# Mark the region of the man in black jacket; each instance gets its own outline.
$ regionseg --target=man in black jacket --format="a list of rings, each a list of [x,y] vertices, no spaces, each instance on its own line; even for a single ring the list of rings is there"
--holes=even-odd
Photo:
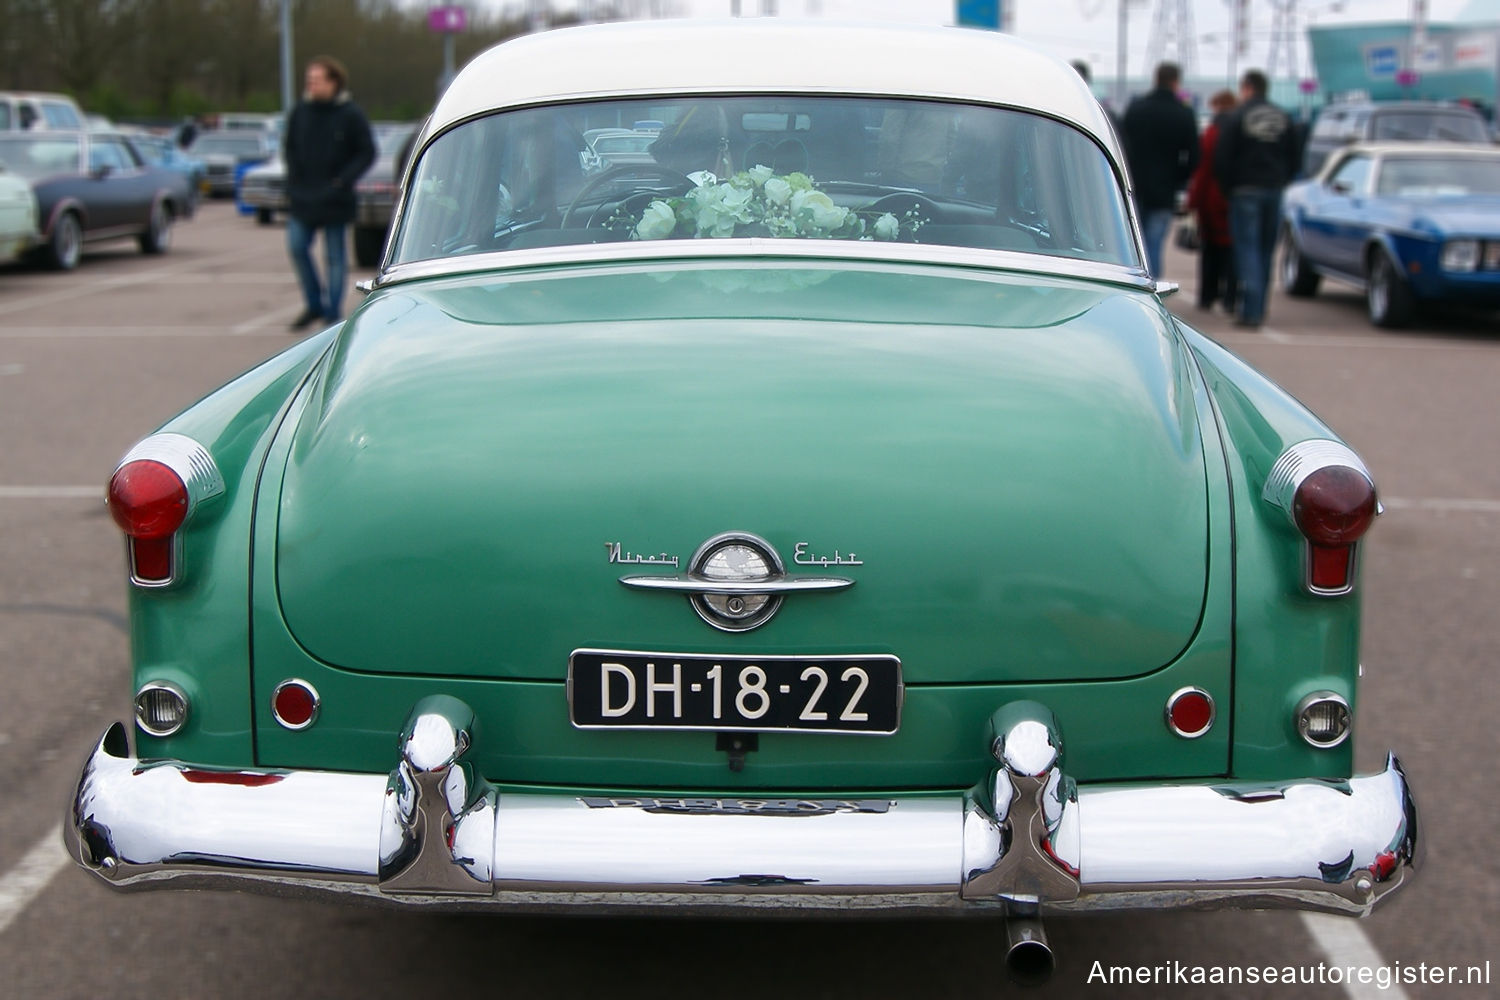
[[[347,275],[345,231],[356,215],[355,183],[374,161],[375,151],[369,125],[362,111],[352,101],[347,90],[347,72],[338,61],[325,55],[312,58],[306,70],[304,99],[293,110],[287,122],[283,144],[289,205],[287,228],[288,247],[305,299],[304,311],[291,323],[292,330],[301,330],[321,320],[332,322],[339,319]],[[311,242],[318,231],[323,234],[326,268],[326,290],[321,284],[311,258]]]
[[[1178,192],[1184,189],[1197,164],[1199,148],[1195,117],[1192,111],[1176,94],[1181,72],[1175,64],[1163,61],[1155,71],[1155,89],[1133,101],[1125,112],[1121,132],[1146,247],[1149,268],[1154,278],[1162,275],[1162,247],[1174,214]]]
[[[1229,221],[1239,287],[1236,325],[1257,330],[1263,322],[1270,281],[1271,262],[1280,219],[1282,191],[1295,176],[1300,162],[1300,146],[1291,116],[1267,100],[1268,80],[1264,73],[1251,69],[1242,76],[1240,84],[1242,103],[1223,124],[1214,154],[1214,172],[1229,202]]]

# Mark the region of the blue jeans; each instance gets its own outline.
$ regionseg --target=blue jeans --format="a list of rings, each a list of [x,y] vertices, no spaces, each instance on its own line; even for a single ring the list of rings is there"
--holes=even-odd
[[[1142,219],[1143,235],[1147,255],[1148,267],[1153,278],[1159,279],[1163,276],[1162,253],[1164,242],[1173,220],[1173,213],[1171,209],[1150,209],[1144,211]]]
[[[347,277],[346,246],[346,224],[337,224],[318,227],[308,225],[289,216],[286,227],[288,249],[302,290],[307,310],[322,316],[331,322],[341,318],[341,308]],[[323,235],[327,284],[326,294],[312,260],[311,245],[314,237],[320,231]]]
[[[1281,193],[1279,189],[1255,188],[1239,188],[1230,194],[1229,218],[1239,289],[1238,322],[1255,326],[1263,322],[1270,283],[1271,264],[1280,217]]]

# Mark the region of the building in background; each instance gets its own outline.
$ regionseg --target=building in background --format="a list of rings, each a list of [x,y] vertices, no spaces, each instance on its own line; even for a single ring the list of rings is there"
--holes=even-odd
[[[1423,43],[1413,47],[1413,34],[1410,22],[1392,22],[1334,27],[1313,27],[1308,32],[1321,98],[1330,100],[1346,95],[1365,96],[1376,101],[1401,99],[1478,100],[1493,109],[1500,94],[1500,21],[1488,23],[1461,23],[1427,24]]]

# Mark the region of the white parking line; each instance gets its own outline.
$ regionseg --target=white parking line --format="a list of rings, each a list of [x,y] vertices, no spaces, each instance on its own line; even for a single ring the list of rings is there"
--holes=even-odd
[[[53,877],[67,865],[70,860],[61,843],[61,825],[54,827],[24,855],[11,871],[0,877],[0,933],[4,933],[20,913],[42,892]]]
[[[29,339],[128,338],[192,337],[222,337],[261,332],[253,328],[241,329],[245,324],[233,327],[217,326],[68,326],[49,327],[33,326],[0,327],[0,339]],[[286,315],[289,310],[284,306],[276,315]],[[256,326],[263,324],[257,319]]]
[[[104,499],[104,487],[97,486],[0,486],[0,499],[69,499],[73,498]]]
[[[1342,916],[1303,911],[1301,920],[1317,948],[1324,956],[1329,967],[1345,970],[1370,969],[1375,976],[1387,964],[1357,919]],[[1384,990],[1376,983],[1351,982],[1346,974],[1342,986],[1345,995],[1353,1000],[1407,1000],[1407,995],[1398,983],[1390,983]]]
[[[1500,514],[1500,501],[1484,499],[1431,498],[1382,497],[1380,502],[1389,509],[1413,509],[1439,512]]]
[[[30,309],[71,301],[93,293],[119,287],[142,284],[189,273],[204,267],[230,263],[236,260],[263,255],[264,249],[257,247],[186,260],[181,263],[125,274],[120,274],[80,284],[71,282],[65,288],[10,300],[0,299],[0,307],[10,314]]]

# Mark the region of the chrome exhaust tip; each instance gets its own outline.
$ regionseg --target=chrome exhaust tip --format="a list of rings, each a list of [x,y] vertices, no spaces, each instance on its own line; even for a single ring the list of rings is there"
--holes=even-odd
[[[1006,920],[1008,944],[1005,960],[1007,971],[1013,982],[1022,987],[1040,986],[1050,979],[1055,969],[1055,958],[1039,919],[1013,917]]]

